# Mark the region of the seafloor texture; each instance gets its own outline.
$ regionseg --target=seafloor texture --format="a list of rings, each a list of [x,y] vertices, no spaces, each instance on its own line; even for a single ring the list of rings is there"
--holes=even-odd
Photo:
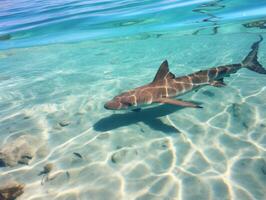
[[[172,199],[193,200],[222,199],[261,200],[266,199],[266,102],[266,76],[243,69],[225,80],[228,86],[223,88],[206,87],[182,97],[184,99],[198,101],[204,109],[183,108],[164,105],[146,109],[141,112],[117,112],[105,110],[102,105],[117,93],[151,81],[163,59],[168,59],[172,73],[180,75],[214,66],[240,62],[250,50],[251,44],[259,38],[257,34],[229,34],[222,36],[179,36],[166,34],[159,37],[152,35],[145,35],[107,40],[91,41],[73,44],[63,44],[7,50],[1,52],[0,59],[1,70],[0,77],[0,103],[1,157],[0,183],[17,182],[24,185],[23,194],[17,199],[26,200],[52,199],[113,200],[148,199],[168,200]],[[259,51],[259,61],[266,67],[266,42],[263,41]]]

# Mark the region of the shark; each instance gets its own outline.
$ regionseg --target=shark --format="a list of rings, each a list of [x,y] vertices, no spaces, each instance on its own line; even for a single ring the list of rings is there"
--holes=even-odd
[[[160,66],[152,82],[142,86],[123,92],[104,104],[104,108],[110,110],[125,110],[140,111],[143,107],[155,104],[170,104],[183,107],[202,108],[202,106],[195,102],[185,101],[175,98],[205,86],[223,87],[226,86],[224,79],[232,74],[236,73],[241,69],[245,68],[260,74],[266,74],[266,69],[258,62],[258,56],[259,44],[263,41],[263,37],[260,34],[259,40],[253,43],[251,47],[251,50],[241,63],[234,64],[230,64],[211,68],[186,75],[177,77],[169,71],[168,61],[164,60]]]

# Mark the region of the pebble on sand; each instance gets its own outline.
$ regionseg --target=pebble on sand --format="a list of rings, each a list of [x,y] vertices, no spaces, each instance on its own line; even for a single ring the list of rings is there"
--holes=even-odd
[[[59,122],[59,125],[62,127],[68,126],[70,123],[70,121],[66,120],[62,120],[64,121]]]

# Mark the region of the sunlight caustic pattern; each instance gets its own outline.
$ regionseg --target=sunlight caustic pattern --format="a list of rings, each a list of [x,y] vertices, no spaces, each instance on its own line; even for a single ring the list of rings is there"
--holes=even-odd
[[[0,150],[0,196],[7,185],[16,185],[18,200],[40,200],[44,199],[69,200],[92,200],[214,200],[266,200],[266,101],[266,76],[242,69],[224,80],[227,86],[220,88],[208,86],[182,96],[183,100],[199,103],[204,108],[200,109],[163,105],[147,108],[139,112],[122,112],[105,110],[103,105],[116,94],[152,81],[161,62],[167,58],[171,70],[177,77],[210,67],[241,62],[250,50],[250,45],[262,35],[264,39],[260,46],[258,57],[259,62],[265,67],[266,37],[263,18],[246,16],[235,23],[227,23],[232,13],[238,13],[234,6],[240,2],[230,4],[226,1],[189,1],[190,5],[184,5],[184,1],[158,1],[158,3],[129,1],[130,5],[119,5],[112,1],[66,1],[64,6],[59,2],[52,4],[50,0],[40,8],[42,14],[39,19],[30,10],[37,2],[31,2],[31,6],[24,10],[29,18],[20,26],[15,25],[7,6],[14,3],[5,0],[5,6],[0,8],[2,16],[9,17],[7,21],[0,19],[1,28],[0,41]],[[129,10],[134,14],[136,8],[146,8],[150,12],[155,6],[159,12],[152,18],[149,12],[145,14],[127,15]],[[83,17],[71,31],[64,34],[58,30],[73,25],[77,9]],[[92,14],[97,15],[95,24],[83,34],[78,34],[81,27],[85,27]],[[97,29],[108,35],[110,30],[114,30],[114,34],[104,37],[100,34],[92,40],[91,34]],[[48,23],[53,16],[47,13],[51,8],[54,15],[58,12],[63,15]],[[254,10],[257,3],[250,4],[242,0],[242,10],[248,6]],[[184,9],[180,14],[181,18],[174,20],[179,10],[179,5],[183,5]],[[105,11],[113,16],[108,21],[102,18]],[[73,38],[67,43],[59,43],[69,37]],[[123,11],[122,19],[114,18]],[[188,9],[192,16],[184,15]],[[13,12],[22,8],[14,7]],[[101,6],[110,6],[104,10]],[[65,22],[59,22],[66,16]]]

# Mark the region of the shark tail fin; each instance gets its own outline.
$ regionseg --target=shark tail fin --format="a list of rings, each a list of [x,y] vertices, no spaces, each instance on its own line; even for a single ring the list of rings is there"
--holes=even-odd
[[[259,48],[259,44],[262,42],[263,38],[260,34],[260,40],[257,41],[252,44],[251,49],[252,49],[246,57],[242,62],[242,67],[245,67],[252,71],[262,74],[266,74],[266,69],[258,62],[258,58],[257,56]]]

